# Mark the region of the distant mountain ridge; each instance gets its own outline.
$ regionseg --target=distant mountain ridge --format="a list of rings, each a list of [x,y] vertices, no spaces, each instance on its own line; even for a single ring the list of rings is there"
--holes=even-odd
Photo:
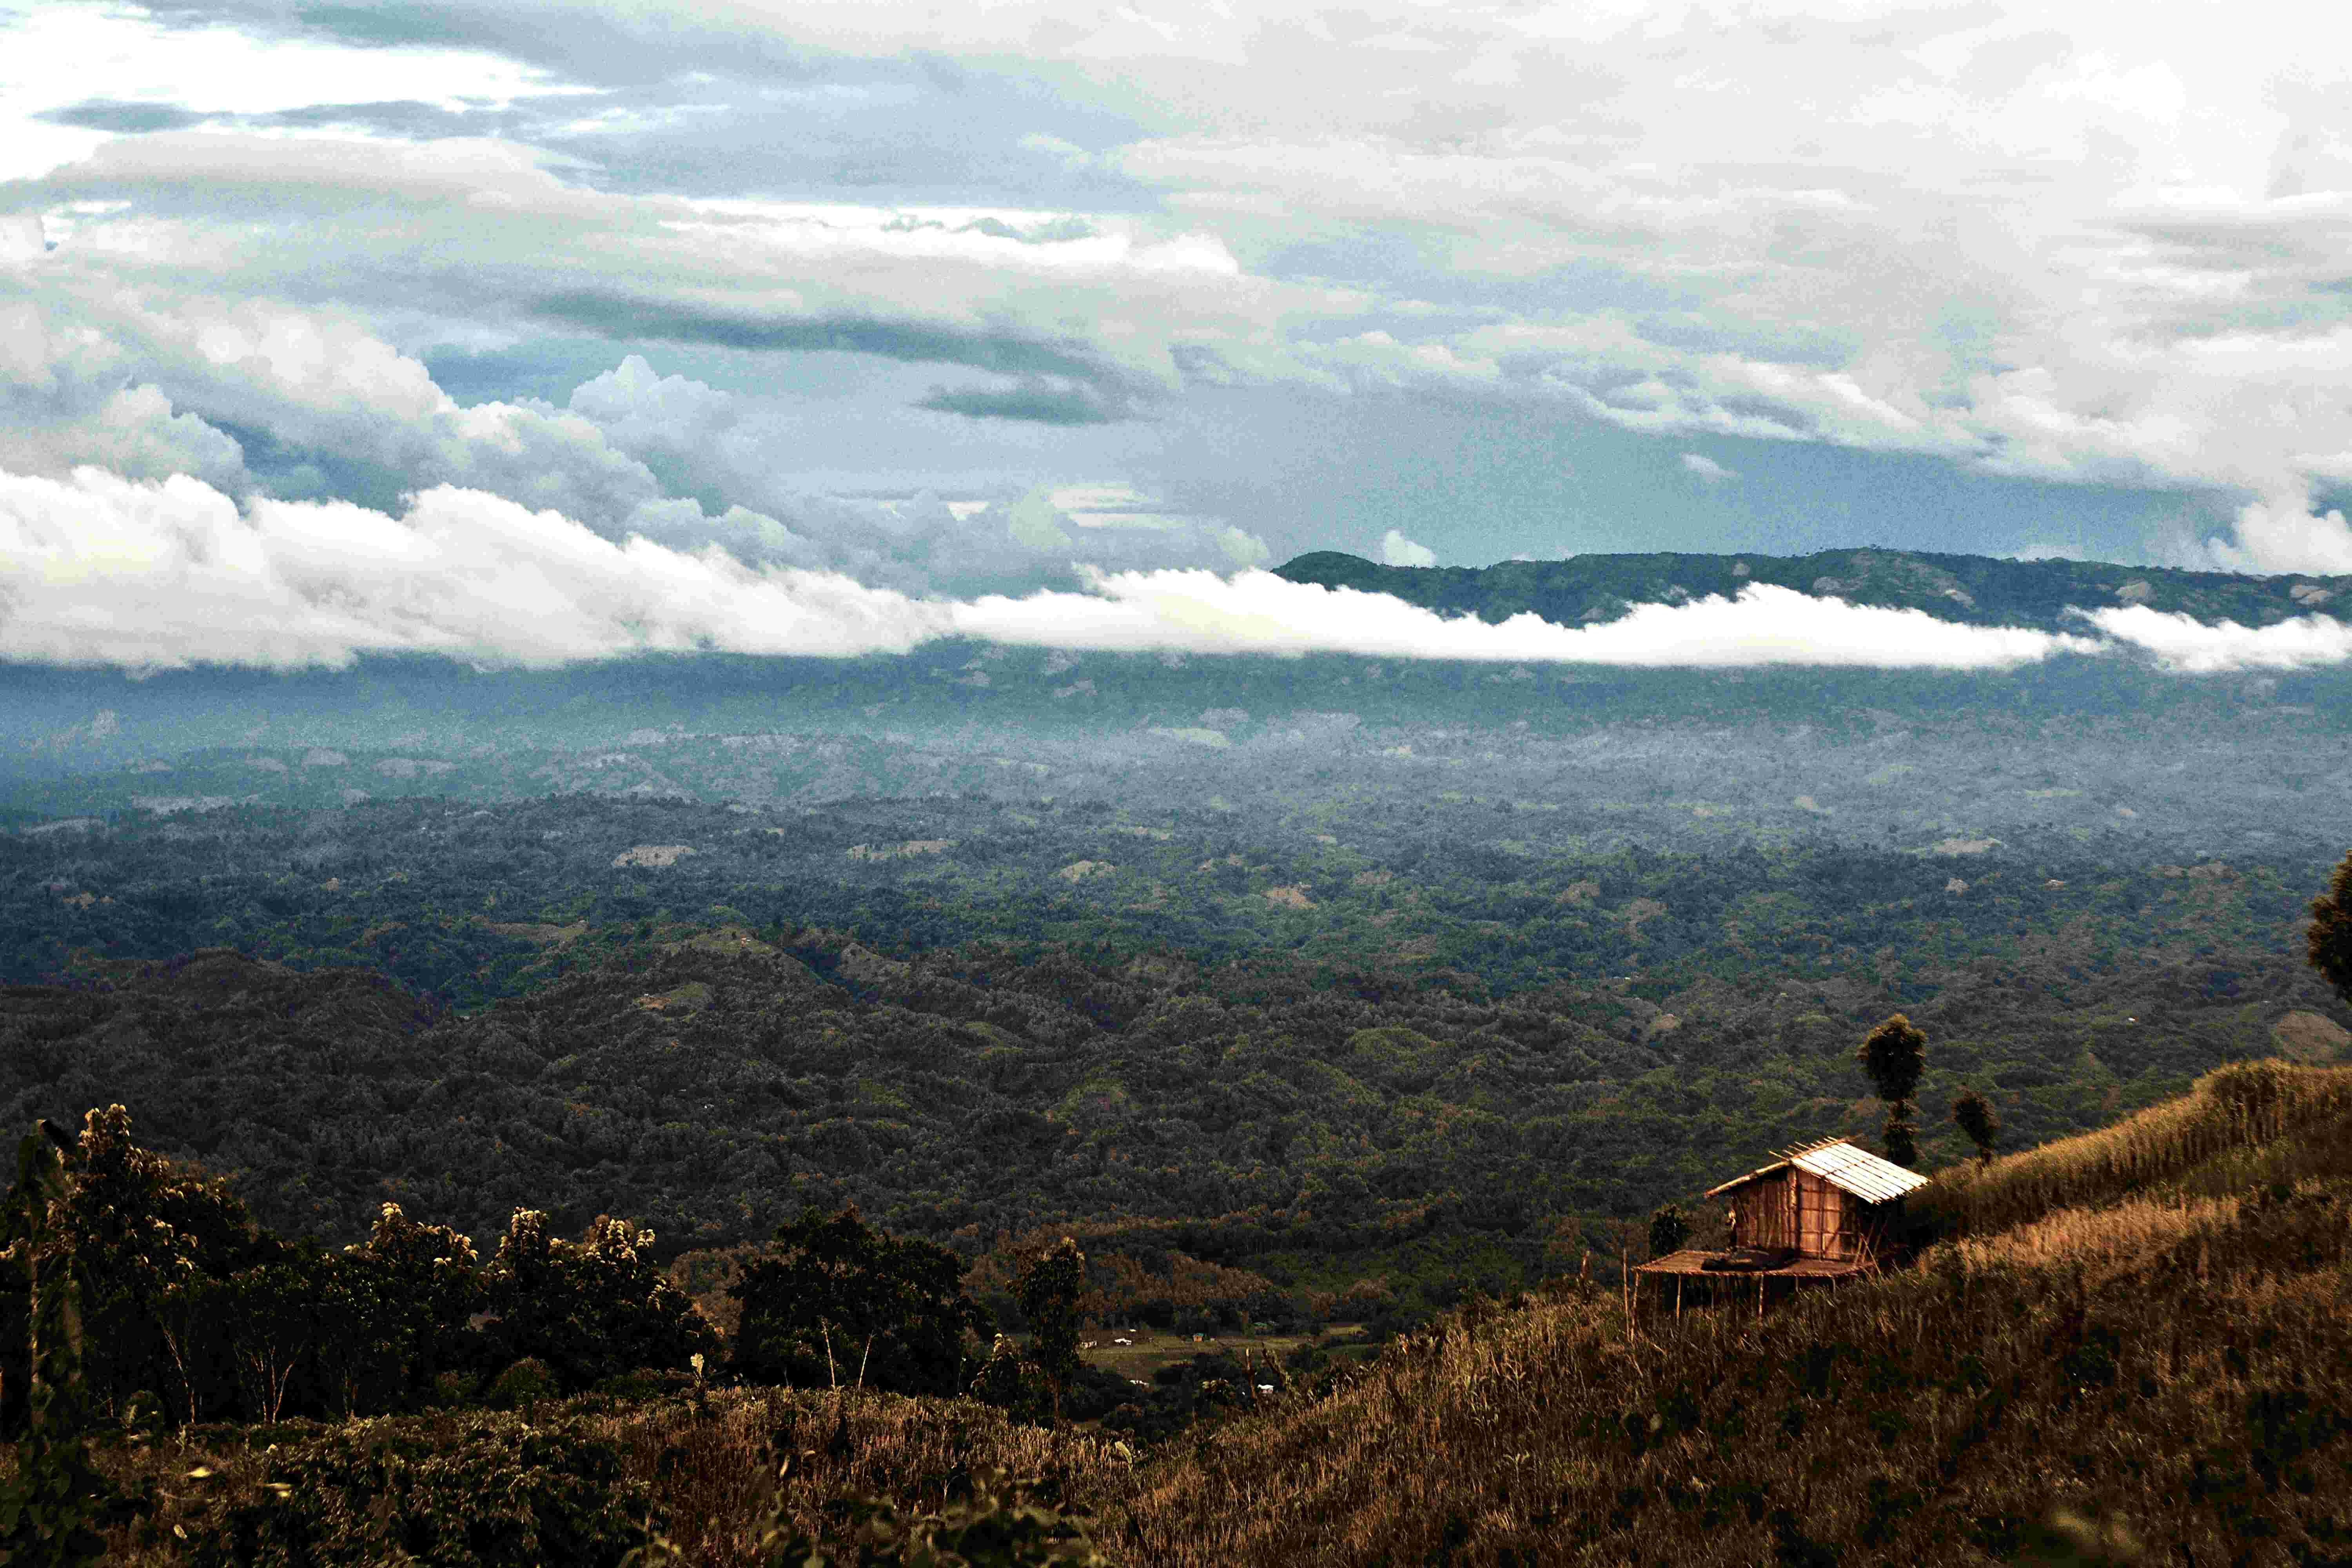
[[[1288,581],[1385,594],[1445,614],[1474,614],[1491,624],[1528,611],[1562,626],[1592,625],[1617,620],[1638,605],[1736,594],[1748,585],[1767,584],[1859,605],[1920,610],[1949,622],[2080,632],[2084,623],[2070,612],[2138,605],[2205,621],[2264,626],[2310,614],[2340,615],[2352,604],[2352,576],[2263,576],[2056,559],[2032,561],[1861,547],[1792,556],[1663,552],[1580,555],[1555,561],[1509,561],[1481,568],[1389,566],[1343,552],[1324,551],[1301,555],[1275,569]]]

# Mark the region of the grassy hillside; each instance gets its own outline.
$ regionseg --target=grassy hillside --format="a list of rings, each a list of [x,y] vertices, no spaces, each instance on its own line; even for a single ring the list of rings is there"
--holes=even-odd
[[[1527,1563],[1752,1564],[2058,1563],[2331,1563],[2352,1550],[2352,1070],[2257,1063],[2211,1073],[2189,1094],[2101,1131],[1970,1170],[1942,1171],[1933,1220],[1948,1229],[1913,1271],[1800,1300],[1760,1320],[1748,1309],[1629,1319],[1617,1281],[1568,1281],[1540,1298],[1464,1310],[1359,1370],[1294,1387],[1140,1453],[1079,1431],[1047,1435],[964,1402],[749,1390],[531,1415],[545,1440],[605,1445],[635,1518],[660,1525],[691,1563],[761,1563],[763,1530],[847,1536],[851,1498],[885,1492],[908,1511],[945,1509],[994,1466],[1041,1478],[1043,1500],[1093,1510],[1096,1537],[1113,1561],[1139,1564]],[[195,1542],[290,1540],[324,1504],[270,1482],[352,1469],[352,1446],[396,1444],[394,1421],[353,1436],[289,1428],[216,1436],[206,1488],[177,1485],[192,1456],[120,1450],[109,1464],[163,1480],[165,1506],[122,1562],[224,1561],[177,1542],[175,1523]],[[530,1424],[520,1416],[414,1419],[427,1439],[472,1453]],[[771,1451],[792,1457],[781,1493],[764,1481]]]
[[[2352,1071],[2256,1065],[2210,1074],[2190,1095],[2109,1129],[1945,1178],[1954,1233],[1904,1275],[1804,1300],[1762,1319],[1738,1309],[1628,1323],[1614,1281],[1454,1321],[1399,1346],[1368,1373],[1320,1402],[1238,1424],[1164,1461],[1129,1497],[1122,1542],[1136,1562],[1976,1563],[1985,1561],[2343,1562],[2352,1547]]]

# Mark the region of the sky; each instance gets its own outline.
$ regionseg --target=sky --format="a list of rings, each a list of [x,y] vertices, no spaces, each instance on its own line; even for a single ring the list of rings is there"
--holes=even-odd
[[[950,635],[1070,645],[1673,662],[1885,662],[1979,668],[2050,656],[2068,640],[1919,632],[1760,595],[1657,612],[1606,637],[1538,625],[1505,639],[1279,584],[1263,568],[1323,548],[1412,566],[1654,549],[1785,553],[1859,545],[2307,574],[2352,572],[2352,26],[2301,5],[1631,3],[1104,5],[1034,0],[919,7],[882,0],[104,5],[0,0],[0,657],[52,663],[331,665],[376,648],[545,664],[657,647],[862,653]],[[2216,637],[2108,611],[2096,634],[2210,662]],[[2346,658],[2333,621],[2297,632],[2305,662]]]

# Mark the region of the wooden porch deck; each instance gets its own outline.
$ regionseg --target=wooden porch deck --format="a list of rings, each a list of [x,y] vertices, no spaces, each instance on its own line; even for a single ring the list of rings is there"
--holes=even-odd
[[[1683,1277],[1733,1283],[1755,1279],[1834,1279],[1876,1271],[1875,1261],[1795,1256],[1779,1263],[1752,1253],[1728,1253],[1692,1249],[1685,1249],[1635,1267],[1635,1273],[1654,1277]],[[1733,1260],[1734,1267],[1722,1267],[1725,1260]]]

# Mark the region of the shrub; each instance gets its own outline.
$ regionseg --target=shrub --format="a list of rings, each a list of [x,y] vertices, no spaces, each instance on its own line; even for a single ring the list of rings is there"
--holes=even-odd
[[[187,1525],[186,1561],[196,1568],[271,1568],[417,1562],[441,1568],[531,1568],[543,1563],[613,1565],[645,1540],[652,1505],[645,1486],[623,1479],[617,1449],[574,1422],[525,1424],[511,1417],[473,1415],[426,1421],[362,1420],[324,1430],[271,1454],[256,1487],[217,1500]]]
[[[485,1401],[494,1408],[504,1410],[521,1408],[555,1396],[559,1386],[552,1371],[543,1361],[525,1356],[510,1364],[491,1383]]]
[[[796,1532],[772,1560],[811,1568],[1107,1568],[1109,1562],[1091,1539],[1092,1518],[1084,1510],[1062,1506],[1055,1485],[1036,1478],[1015,1481],[996,1471],[983,1470],[974,1476],[971,1493],[934,1511],[907,1512],[884,1499],[863,1495],[849,1505],[845,1541]],[[777,1527],[764,1544],[774,1545],[784,1533]]]
[[[963,1378],[971,1340],[987,1326],[987,1315],[961,1287],[965,1264],[952,1251],[921,1239],[894,1236],[867,1227],[852,1206],[829,1216],[810,1206],[797,1221],[778,1227],[772,1247],[745,1264],[728,1294],[740,1307],[730,1368],[749,1380],[809,1386],[856,1386],[906,1394],[953,1394]]]
[[[1654,1212],[1648,1224],[1648,1243],[1652,1258],[1664,1258],[1680,1249],[1692,1235],[1692,1226],[1678,1205],[1670,1204]]]
[[[496,1316],[487,1331],[499,1358],[533,1358],[547,1364],[566,1391],[583,1390],[604,1378],[646,1367],[685,1368],[695,1353],[712,1354],[719,1348],[714,1332],[685,1294],[652,1263],[653,1235],[629,1222],[599,1215],[577,1243],[550,1236],[544,1213],[524,1209],[515,1211],[487,1274],[486,1301]]]

